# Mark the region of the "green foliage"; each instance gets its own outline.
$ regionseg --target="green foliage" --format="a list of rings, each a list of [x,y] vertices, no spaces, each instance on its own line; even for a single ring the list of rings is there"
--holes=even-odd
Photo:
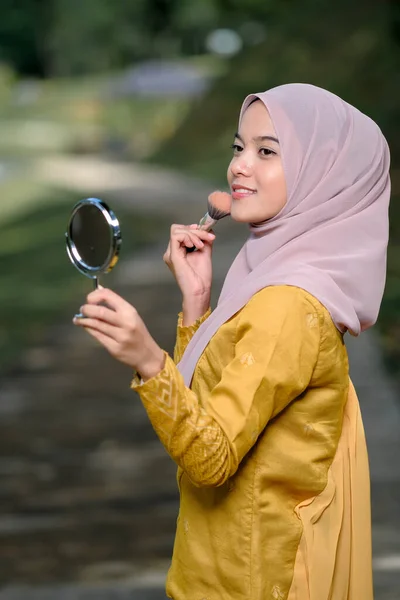
[[[398,50],[388,35],[385,13],[380,5],[375,10],[366,6],[362,12],[356,3],[347,8],[343,1],[335,4],[334,9],[316,0],[311,0],[302,4],[301,10],[294,10],[271,29],[266,40],[260,44],[248,48],[240,55],[232,59],[230,68],[211,90],[192,110],[172,141],[152,158],[174,167],[183,166],[194,174],[211,178],[219,183],[225,180],[225,171],[230,158],[230,148],[241,104],[247,94],[290,82],[307,82],[324,87],[336,93],[368,114],[378,122],[390,141],[393,155],[400,156],[400,142],[393,125],[399,122],[398,92],[399,88]],[[311,7],[315,7],[311,18]]]
[[[47,35],[48,73],[66,75],[110,70],[135,58],[142,58],[148,55],[151,50],[151,39],[145,25],[146,0],[135,0],[135,2],[116,2],[108,0],[53,0],[53,19]]]
[[[46,23],[46,16],[49,5],[49,0],[20,0],[16,2],[12,0],[1,0],[0,32],[0,57],[2,62],[10,64],[18,71],[30,75],[43,75],[42,39]]]
[[[0,64],[0,107],[4,104],[9,102],[11,94],[12,87],[15,82],[15,73],[10,67],[5,64]]]
[[[324,0],[306,0],[300,4],[284,0],[277,2],[270,0],[205,0],[196,3],[189,0],[125,0],[121,2],[109,0],[2,0],[0,27],[0,54],[2,61],[9,63],[20,73],[31,75],[59,75],[66,76],[100,72],[122,67],[144,58],[155,57],[175,57],[181,54],[192,55],[204,52],[207,35],[216,28],[233,28],[239,32],[247,46],[254,45],[265,32],[269,36],[280,30],[296,38],[298,23],[303,32],[307,32],[311,42],[322,32],[327,41],[340,36],[342,25],[347,29],[349,17],[353,24],[365,22],[375,4],[381,13],[386,10],[387,4],[365,1],[328,3]],[[399,10],[392,0],[388,14],[393,35],[398,35]],[[278,59],[283,48],[278,48]]]

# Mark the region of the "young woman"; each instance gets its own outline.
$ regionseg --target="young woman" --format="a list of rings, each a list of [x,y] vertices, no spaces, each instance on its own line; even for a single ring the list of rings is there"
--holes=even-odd
[[[174,361],[154,341],[134,308],[108,289],[93,291],[82,311],[88,319],[78,321],[118,359],[140,372],[131,385],[139,393],[156,433],[177,465],[181,501],[172,563],[167,582],[167,595],[175,600],[372,600],[372,590],[368,459],[358,401],[350,380],[344,333],[356,335],[376,322],[384,287],[388,236],[388,207],[390,191],[388,146],[375,122],[330,92],[307,84],[289,84],[244,99],[227,175],[232,195],[232,219],[250,224],[250,237],[231,266],[216,309],[211,313],[209,306],[212,274],[211,249],[214,237],[192,226],[174,225],[164,260],[172,271],[183,294],[183,310],[179,319]],[[196,245],[198,252],[186,253],[186,246]],[[111,309],[96,305],[105,300]]]

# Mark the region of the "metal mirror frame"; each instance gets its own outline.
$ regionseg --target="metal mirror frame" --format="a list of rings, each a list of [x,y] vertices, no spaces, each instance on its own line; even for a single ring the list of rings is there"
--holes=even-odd
[[[97,198],[87,198],[80,201],[73,207],[65,235],[66,239],[66,246],[68,257],[75,267],[84,275],[97,281],[99,275],[109,272],[114,267],[118,260],[122,240],[119,221],[113,211],[109,208],[105,202]],[[74,217],[81,207],[88,205],[95,206],[102,214],[109,227],[110,233],[110,249],[108,257],[101,267],[92,267],[83,261],[71,236],[71,228]]]

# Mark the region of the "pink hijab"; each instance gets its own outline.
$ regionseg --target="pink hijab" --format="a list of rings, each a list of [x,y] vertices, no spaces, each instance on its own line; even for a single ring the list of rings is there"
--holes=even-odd
[[[208,343],[219,327],[243,307],[253,295],[266,286],[279,285],[293,285],[308,291],[326,307],[338,329],[356,335],[374,324],[377,318],[385,285],[388,236],[388,209],[390,193],[389,165],[390,159],[388,146],[378,126],[368,117],[332,93],[309,84],[289,84],[274,88],[266,92],[249,95],[243,102],[239,120],[250,103],[258,97],[267,108],[279,139],[287,189],[287,203],[280,213],[266,222],[250,225],[250,236],[235,259],[228,273],[216,308],[192,338],[178,367],[189,387],[198,360]]]

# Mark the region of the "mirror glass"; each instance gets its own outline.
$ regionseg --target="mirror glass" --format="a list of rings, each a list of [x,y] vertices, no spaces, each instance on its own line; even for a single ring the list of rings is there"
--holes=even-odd
[[[75,267],[83,274],[97,281],[99,275],[109,272],[117,263],[121,242],[121,235],[119,222],[115,215],[103,201],[96,198],[87,198],[77,203],[73,208],[67,228],[66,234],[66,244],[68,256]]]
[[[70,236],[73,241],[82,261],[87,265],[94,268],[100,268],[106,263],[110,253],[110,246],[112,242],[112,234],[110,227],[103,214],[95,204],[84,204],[75,214],[70,224]]]

